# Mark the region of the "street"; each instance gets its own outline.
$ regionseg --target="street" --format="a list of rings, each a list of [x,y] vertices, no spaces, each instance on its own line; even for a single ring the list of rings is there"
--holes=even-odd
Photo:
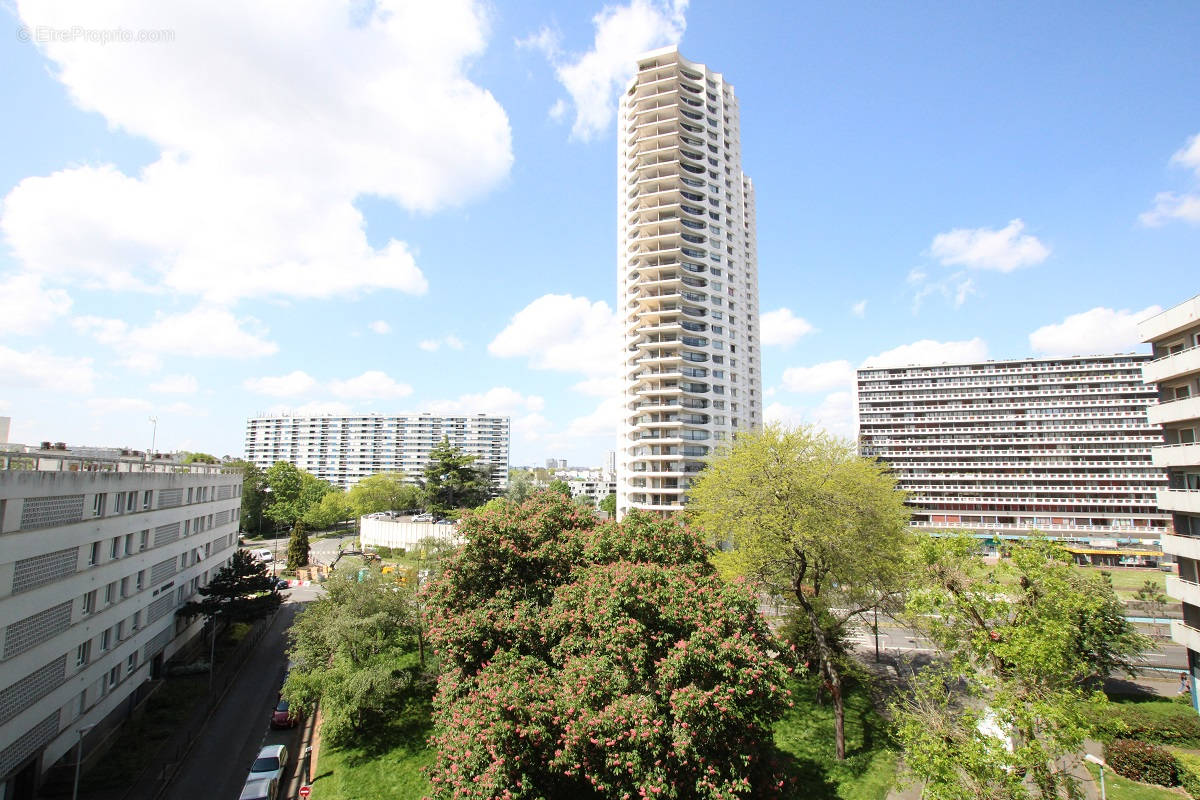
[[[272,626],[246,661],[232,686],[209,720],[206,729],[186,757],[186,760],[163,797],[184,799],[200,795],[221,800],[237,800],[252,762],[261,747],[270,744],[284,744],[288,747],[290,763],[280,787],[279,798],[296,797],[295,771],[300,765],[302,755],[298,746],[302,726],[289,730],[271,730],[269,724],[286,668],[286,632],[304,603],[316,598],[319,588],[299,587],[289,591]]]
[[[313,562],[327,565],[333,562],[337,555],[339,548],[343,546],[350,547],[355,539],[355,534],[351,532],[339,537],[330,537],[313,540],[310,544],[310,558]]]

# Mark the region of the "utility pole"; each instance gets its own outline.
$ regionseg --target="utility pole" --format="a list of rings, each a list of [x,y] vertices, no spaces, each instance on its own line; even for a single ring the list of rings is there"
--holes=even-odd
[[[152,425],[152,441],[148,455],[147,453],[148,461],[152,464],[154,457],[154,451],[156,446],[157,416],[152,416],[148,418]]]
[[[96,726],[96,724],[90,724],[77,729],[78,737],[76,758],[73,787],[72,796],[72,800],[77,800],[80,776],[80,770],[82,758],[82,743],[84,735]]]

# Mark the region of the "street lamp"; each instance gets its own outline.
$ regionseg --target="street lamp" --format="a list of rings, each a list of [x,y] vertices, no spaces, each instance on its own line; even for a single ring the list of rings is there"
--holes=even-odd
[[[72,796],[72,800],[77,800],[80,775],[80,768],[82,757],[82,743],[84,735],[95,727],[97,723],[83,726],[77,729],[78,736],[77,749]]]
[[[1088,753],[1084,757],[1086,761],[1093,763],[1099,766],[1100,774],[1101,800],[1106,800],[1106,793],[1104,773],[1104,768],[1106,765],[1104,760],[1092,754]]]

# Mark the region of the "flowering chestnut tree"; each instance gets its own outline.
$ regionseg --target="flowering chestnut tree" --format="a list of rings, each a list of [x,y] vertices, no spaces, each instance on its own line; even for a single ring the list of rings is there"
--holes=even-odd
[[[542,492],[519,505],[505,500],[467,517],[460,529],[467,542],[446,564],[443,574],[426,588],[431,640],[444,666],[435,701],[433,747],[437,755],[429,777],[436,798],[732,798],[773,796],[782,785],[765,759],[772,749],[770,729],[787,703],[786,669],[752,595],[740,584],[727,584],[715,575],[703,543],[679,523],[633,513],[622,523],[602,522],[555,492]]]

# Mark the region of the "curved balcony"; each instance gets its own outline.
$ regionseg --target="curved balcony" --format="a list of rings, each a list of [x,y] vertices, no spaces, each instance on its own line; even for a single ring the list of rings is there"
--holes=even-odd
[[[707,328],[707,323],[695,322],[688,320],[680,320],[678,324],[685,330],[693,332],[704,332]]]
[[[706,272],[708,268],[704,265],[696,264],[688,262],[679,262],[679,266],[686,271],[694,273],[699,273]]]
[[[706,171],[704,167],[694,165],[682,162],[678,162],[683,169],[693,174],[705,174]]]
[[[706,186],[705,181],[691,178],[682,175],[678,175],[679,179],[686,185],[695,188],[700,188]]]
[[[682,306],[677,309],[686,315],[696,317],[704,317],[707,313],[706,309],[686,306]]]
[[[699,122],[705,119],[702,113],[695,112],[682,107],[678,107],[678,111],[687,118]]]
[[[703,230],[708,227],[705,222],[689,219],[685,217],[671,217],[686,227],[695,230]]]
[[[679,249],[682,254],[692,258],[705,258],[706,254],[704,251],[686,247],[680,247]]]

